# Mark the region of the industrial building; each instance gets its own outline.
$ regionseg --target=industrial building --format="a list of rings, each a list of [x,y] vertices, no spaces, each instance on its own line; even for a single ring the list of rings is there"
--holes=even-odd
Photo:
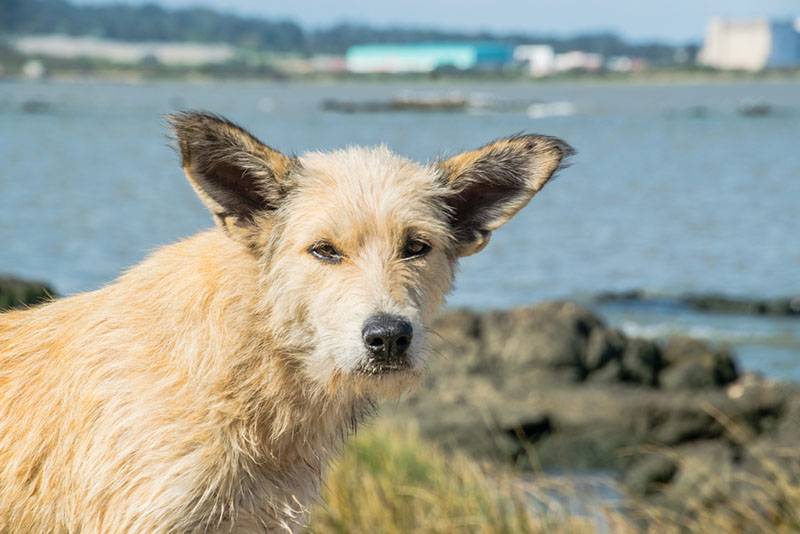
[[[514,47],[499,43],[480,43],[431,43],[358,45],[350,48],[346,55],[347,70],[356,73],[424,73],[444,69],[471,70],[489,70],[502,68],[513,63]]]
[[[701,64],[719,69],[757,71],[772,68],[800,68],[800,24],[796,21],[772,21],[765,19],[758,19],[737,21],[714,17],[709,23],[704,44],[698,59]]]
[[[531,76],[538,77],[546,76],[552,74],[555,70],[555,53],[553,47],[548,45],[520,45],[515,48],[514,53],[514,59],[521,64],[525,66],[528,72]]]

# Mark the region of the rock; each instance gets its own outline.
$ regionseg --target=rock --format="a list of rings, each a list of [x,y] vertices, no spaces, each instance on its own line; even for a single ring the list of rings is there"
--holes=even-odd
[[[678,472],[678,464],[673,460],[664,455],[656,454],[650,454],[638,460],[624,473],[623,482],[630,492],[638,495],[645,496],[652,495],[662,490],[664,486],[673,480]]]
[[[626,341],[624,334],[617,330],[600,328],[595,328],[591,331],[586,348],[584,360],[584,365],[588,372],[592,373],[604,367],[610,362],[618,360],[621,358],[625,349]]]
[[[679,495],[718,473],[739,470],[762,448],[776,458],[777,443],[793,446],[800,438],[800,397],[796,387],[777,384],[749,374],[740,376],[731,352],[690,338],[675,337],[662,346],[652,341],[633,338],[605,326],[602,320],[586,308],[567,302],[552,302],[529,307],[482,313],[460,310],[445,313],[434,323],[433,352],[427,384],[404,403],[392,403],[393,417],[415,418],[424,437],[438,442],[446,450],[458,448],[484,459],[509,462],[522,469],[619,469],[634,494],[680,502]]]
[[[606,291],[598,293],[594,296],[593,300],[600,303],[634,301],[643,301],[648,299],[647,293],[641,289],[629,289],[631,290],[617,291]]]
[[[668,485],[662,484],[658,487],[650,487],[660,492],[666,502],[672,504],[674,508],[680,509],[690,503],[697,505],[699,500],[709,504],[719,493],[720,489],[726,485],[730,484],[731,476],[735,469],[737,451],[727,443],[716,440],[696,442],[669,450],[670,460],[675,463],[676,469]],[[626,473],[625,480],[629,480]]]
[[[552,421],[550,415],[544,414],[519,421],[510,426],[503,427],[501,430],[510,441],[516,445],[513,449],[509,448],[508,453],[513,463],[517,464],[522,460],[527,460],[531,445],[539,441],[544,437],[551,434],[554,430]]]
[[[466,310],[455,310],[439,316],[432,326],[431,342],[435,354],[440,356],[434,360],[434,365],[440,366],[453,366],[471,373],[485,371],[489,363],[486,358],[482,356],[481,343],[481,316],[474,312]],[[432,373],[428,376],[436,376],[436,373]],[[448,361],[442,362],[443,358]]]
[[[622,356],[623,380],[632,382],[649,386],[657,386],[658,382],[659,374],[664,365],[659,347],[652,341],[641,339],[629,339]]]
[[[610,361],[600,369],[596,370],[589,375],[588,380],[593,383],[608,384],[608,385],[617,384],[625,381],[626,375],[621,358]]]
[[[587,424],[575,425],[559,425],[554,432],[545,436],[533,446],[531,455],[535,463],[533,467],[538,470],[551,468],[562,468],[570,470],[619,470],[625,463],[625,455],[627,451],[640,445],[635,435],[630,430],[630,425],[621,421],[599,421],[594,425]]]
[[[615,292],[611,291],[599,293],[593,297],[593,301],[601,303],[612,303],[616,302],[650,304],[660,306],[681,306],[700,311],[712,313],[781,316],[800,316],[800,296],[779,297],[764,299],[756,298],[734,297],[717,294],[691,294],[678,296],[652,295],[642,290],[635,289],[626,291]]]
[[[647,441],[660,446],[672,446],[691,441],[718,438],[723,435],[723,427],[701,404],[682,399],[677,401],[666,400],[643,408],[643,430],[647,436]]]
[[[713,369],[710,369],[704,362],[696,361],[686,361],[671,366],[663,372],[660,378],[660,383],[663,388],[668,390],[673,389],[704,389],[717,386],[714,376]]]
[[[792,447],[796,448],[800,443],[800,398],[794,397],[788,402],[784,408],[781,419],[775,426],[775,434],[772,440],[774,444],[779,444],[785,447]]]
[[[731,352],[725,349],[715,349],[701,341],[685,337],[673,337],[667,343],[663,352],[666,363],[668,367],[661,377],[661,385],[667,389],[702,389],[725,386],[735,381],[740,376]]]
[[[32,306],[52,299],[58,296],[56,292],[48,285],[42,282],[28,281],[14,277],[8,276],[0,276],[0,311],[6,310],[12,308],[18,308]]]
[[[758,299],[736,298],[721,295],[707,294],[689,295],[681,298],[682,302],[689,307],[701,311],[717,313],[726,313],[756,315],[791,316],[800,315],[800,296],[790,297],[783,297],[768,299]]]
[[[500,361],[507,369],[535,367],[558,370],[577,380],[582,380],[588,374],[584,364],[584,355],[587,342],[593,329],[602,326],[602,321],[587,309],[573,303],[565,302],[551,302],[532,307],[515,309],[503,312],[490,312],[483,317],[482,328],[485,354],[488,358]]]
[[[553,424],[550,416],[546,414],[519,422],[513,426],[504,428],[503,431],[510,437],[517,439],[526,443],[534,443],[553,431]]]

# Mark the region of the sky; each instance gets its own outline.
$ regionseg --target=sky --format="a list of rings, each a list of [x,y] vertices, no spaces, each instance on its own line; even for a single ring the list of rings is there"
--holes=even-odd
[[[635,41],[654,39],[676,42],[697,41],[701,39],[708,19],[715,15],[738,18],[762,17],[785,18],[800,16],[800,0],[479,0],[293,0],[289,2],[271,2],[263,0],[78,0],[78,3],[157,3],[167,7],[202,5],[220,10],[270,18],[289,18],[311,28],[329,26],[340,21],[361,22],[379,26],[397,25],[460,30],[518,31],[527,33],[565,36],[590,31],[613,31]]]

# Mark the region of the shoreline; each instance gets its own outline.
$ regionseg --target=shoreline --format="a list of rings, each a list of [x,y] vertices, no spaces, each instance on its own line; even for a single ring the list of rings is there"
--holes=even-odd
[[[39,79],[28,79],[22,76],[8,75],[0,78],[0,82],[75,82],[80,83],[105,82],[139,84],[165,82],[181,82],[205,84],[265,83],[272,84],[285,84],[298,83],[323,85],[340,83],[344,84],[385,85],[401,83],[425,85],[449,85],[462,83],[496,85],[541,86],[567,84],[573,85],[602,86],[617,85],[626,86],[649,85],[696,85],[750,83],[775,83],[800,82],[800,71],[779,71],[759,73],[728,71],[659,70],[629,74],[585,74],[554,76],[541,78],[507,75],[385,75],[321,74],[296,74],[276,76],[255,74],[211,75],[194,72],[184,72],[178,73],[160,72],[155,73],[133,69],[88,72],[55,71]]]

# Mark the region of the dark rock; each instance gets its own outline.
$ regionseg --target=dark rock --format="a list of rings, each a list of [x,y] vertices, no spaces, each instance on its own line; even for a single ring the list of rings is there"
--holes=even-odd
[[[696,361],[685,361],[671,366],[663,372],[660,378],[660,384],[665,389],[704,389],[718,386],[715,380],[713,369],[710,369],[704,362]]]
[[[537,464],[532,467],[539,469],[559,467],[574,470],[620,469],[624,464],[627,451],[640,445],[628,424],[624,422],[599,421],[594,425],[589,424],[573,425],[561,425],[552,433],[547,435],[535,444],[532,453]]]
[[[9,276],[0,276],[0,311],[12,308],[19,308],[31,306],[53,299],[57,296],[56,292],[48,285],[42,282],[28,281]]]
[[[669,451],[669,457],[675,463],[677,468],[668,485],[663,484],[659,487],[653,487],[661,492],[665,501],[673,504],[673,508],[680,509],[688,502],[694,502],[703,501],[708,503],[717,496],[722,486],[730,483],[730,474],[734,471],[735,459],[735,449],[728,443],[717,440],[694,442],[690,444],[674,448]],[[625,480],[629,479],[626,473]]]
[[[621,358],[625,349],[626,341],[625,335],[617,330],[599,328],[594,328],[589,337],[585,352],[584,365],[588,372],[592,373],[604,367],[610,362],[617,360]]]
[[[567,302],[551,302],[528,308],[520,308],[503,312],[490,312],[484,318],[482,325],[485,354],[491,359],[498,360],[508,369],[523,367],[535,367],[559,370],[580,381],[588,374],[584,366],[584,353],[590,334],[594,328],[602,326],[602,321],[588,310],[576,304]]]
[[[664,455],[656,454],[650,454],[638,460],[624,473],[623,482],[629,491],[637,495],[646,496],[652,495],[662,490],[664,486],[673,480],[678,472],[678,464],[673,460]]]
[[[502,430],[511,437],[527,443],[534,443],[553,431],[553,424],[549,415],[543,415],[523,421],[522,421],[512,427],[507,427]]]
[[[685,337],[674,337],[669,340],[663,350],[663,355],[667,368],[661,373],[660,380],[661,386],[666,389],[705,389],[724,386],[735,381],[739,375],[737,367],[732,354],[726,349],[715,349],[701,341]]]
[[[581,306],[561,301],[506,311],[479,313],[462,310],[446,313],[436,321],[428,383],[405,403],[393,403],[394,417],[411,417],[418,421],[422,434],[447,449],[459,448],[479,457],[515,463],[519,468],[620,469],[633,492],[655,499],[680,500],[678,494],[726,470],[742,469],[761,447],[774,456],[778,442],[792,447],[800,438],[800,395],[794,387],[780,386],[747,373],[740,377],[730,351],[688,338],[672,338],[662,347],[652,341],[632,338],[605,326],[597,316]]]
[[[531,451],[531,445],[539,441],[544,437],[551,434],[554,430],[552,421],[549,415],[543,415],[521,421],[511,426],[500,429],[505,435],[510,443],[516,445],[509,448],[507,453],[510,457],[512,462],[518,464],[522,461],[529,461],[529,455]]]
[[[623,376],[624,380],[648,386],[657,386],[659,374],[664,365],[659,347],[653,342],[648,340],[636,339],[629,339],[624,351],[622,358]]]
[[[603,292],[596,295],[593,300],[600,303],[612,303],[616,302],[649,304],[661,306],[681,306],[704,312],[726,314],[766,315],[777,316],[800,316],[800,296],[771,298],[767,299],[737,297],[715,294],[691,294],[678,296],[656,295],[651,295],[641,290],[629,290],[617,292]]]
[[[702,404],[679,401],[675,402],[665,402],[646,407],[643,412],[644,417],[643,422],[648,441],[661,446],[672,446],[691,441],[717,438],[722,436],[724,432],[722,425],[708,412]]]
[[[626,375],[621,358],[612,360],[601,368],[593,372],[589,375],[588,380],[593,383],[606,384],[610,385],[614,384],[618,384],[625,381]]]
[[[618,291],[606,291],[598,293],[594,297],[595,302],[613,302],[636,301],[642,301],[648,299],[646,292],[640,289],[630,289],[632,290]]]
[[[24,113],[35,114],[49,113],[53,108],[52,104],[46,101],[40,100],[31,99],[23,102],[20,107]]]

